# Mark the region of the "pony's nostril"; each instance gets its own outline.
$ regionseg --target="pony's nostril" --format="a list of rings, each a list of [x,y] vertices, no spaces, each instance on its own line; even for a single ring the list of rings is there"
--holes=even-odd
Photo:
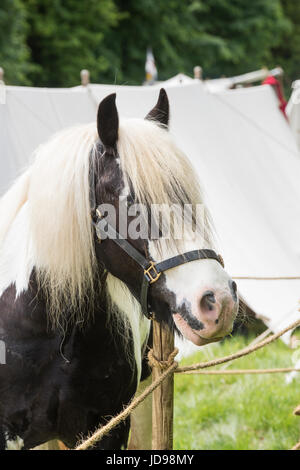
[[[207,310],[207,309],[211,311],[212,310],[214,309],[214,304],[216,303],[216,299],[213,291],[206,291],[202,297],[200,303],[201,310],[202,309]]]

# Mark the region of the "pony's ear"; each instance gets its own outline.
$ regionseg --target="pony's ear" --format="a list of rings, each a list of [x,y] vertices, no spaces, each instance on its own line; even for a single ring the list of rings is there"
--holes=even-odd
[[[114,93],[109,95],[101,101],[98,109],[97,120],[97,126],[99,137],[105,148],[114,148],[116,144],[118,138],[119,120],[118,113],[115,102],[116,98],[116,93]]]
[[[163,125],[167,127],[169,122],[169,102],[167,94],[164,88],[160,89],[159,97],[157,103],[153,109],[148,113],[145,119],[154,120]]]

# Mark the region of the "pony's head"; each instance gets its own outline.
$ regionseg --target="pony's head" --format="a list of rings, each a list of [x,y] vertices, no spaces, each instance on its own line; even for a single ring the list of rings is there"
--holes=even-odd
[[[90,155],[90,188],[92,196],[92,210],[98,207],[98,217],[125,239],[127,248],[131,245],[148,263],[161,261],[187,252],[211,247],[211,236],[209,219],[203,210],[203,202],[195,172],[186,157],[177,147],[168,132],[169,106],[166,92],[161,90],[158,102],[145,119],[128,120],[120,123],[115,102],[116,94],[109,95],[99,105],[97,120],[98,138]],[[199,259],[164,270],[158,278],[155,268],[151,274],[155,281],[150,284],[147,299],[147,308],[155,313],[155,318],[167,324],[197,345],[201,345],[218,340],[231,332],[238,308],[236,285],[224,270],[217,258]],[[112,233],[108,236],[103,232],[95,238],[95,250],[96,258],[108,272],[125,283],[133,295],[140,301],[144,272],[134,256],[113,239]]]

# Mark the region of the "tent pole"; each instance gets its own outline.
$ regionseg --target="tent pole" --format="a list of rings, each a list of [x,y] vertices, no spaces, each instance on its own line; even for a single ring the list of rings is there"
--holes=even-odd
[[[0,69],[0,82],[1,84],[5,84],[4,79],[4,70],[1,66]]]
[[[201,66],[195,66],[193,70],[194,74],[194,79],[201,80],[202,80],[203,72],[203,70]]]
[[[83,86],[87,86],[90,82],[90,74],[89,70],[86,69],[82,69],[80,73],[81,81],[81,85]]]

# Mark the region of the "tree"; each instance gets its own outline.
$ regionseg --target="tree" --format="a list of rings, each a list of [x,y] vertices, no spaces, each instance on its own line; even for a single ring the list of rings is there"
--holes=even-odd
[[[273,51],[274,58],[283,68],[285,72],[284,79],[286,87],[289,89],[292,81],[300,78],[300,3],[294,0],[281,0],[284,14],[290,22],[290,28],[285,31],[281,41]]]
[[[79,2],[78,0],[22,0],[27,10],[27,19],[29,27],[27,42],[32,54],[32,60],[38,67],[29,75],[35,85],[44,86],[70,86],[78,84],[80,70],[84,68],[90,69],[94,79],[101,81],[101,74],[107,70],[109,63],[109,54],[103,52],[103,39],[110,27],[117,24],[119,17],[113,0],[87,0]]]
[[[299,27],[300,5],[294,0],[188,0],[79,0],[2,0],[0,8],[0,65],[4,66],[10,82],[22,84],[31,82],[37,86],[70,86],[78,84],[80,69],[90,68],[92,81],[101,83],[140,84],[145,78],[144,66],[147,47],[151,46],[155,55],[160,81],[180,72],[191,74],[194,65],[202,65],[205,77],[239,74],[265,66],[271,67],[280,62],[291,77],[296,78],[299,53]]]
[[[248,2],[240,0],[154,0],[114,0],[119,10],[124,16],[117,29],[108,33],[108,39],[114,54],[115,61],[114,65],[118,81],[133,83],[141,82],[144,74],[145,53],[147,46],[151,45],[157,62],[160,79],[165,79],[179,72],[191,73],[194,65],[201,65],[206,76],[215,77],[242,73],[268,65],[273,66],[272,48],[279,43],[283,33],[289,29],[289,21],[285,19],[282,10],[280,0],[252,0]]]
[[[30,84],[27,75],[31,69],[30,56],[30,50],[26,43],[27,24],[26,23],[26,12],[20,0],[2,0],[0,4],[0,66],[4,68],[5,72],[5,79],[8,84]]]
[[[289,27],[289,22],[285,19],[281,6],[280,0],[252,0],[248,2],[241,0],[211,0],[205,1],[193,0],[191,4],[198,26],[194,34],[194,41],[200,55],[203,59],[208,74],[213,76],[238,74],[257,69],[263,66],[273,66],[272,48],[279,43],[283,34]]]

